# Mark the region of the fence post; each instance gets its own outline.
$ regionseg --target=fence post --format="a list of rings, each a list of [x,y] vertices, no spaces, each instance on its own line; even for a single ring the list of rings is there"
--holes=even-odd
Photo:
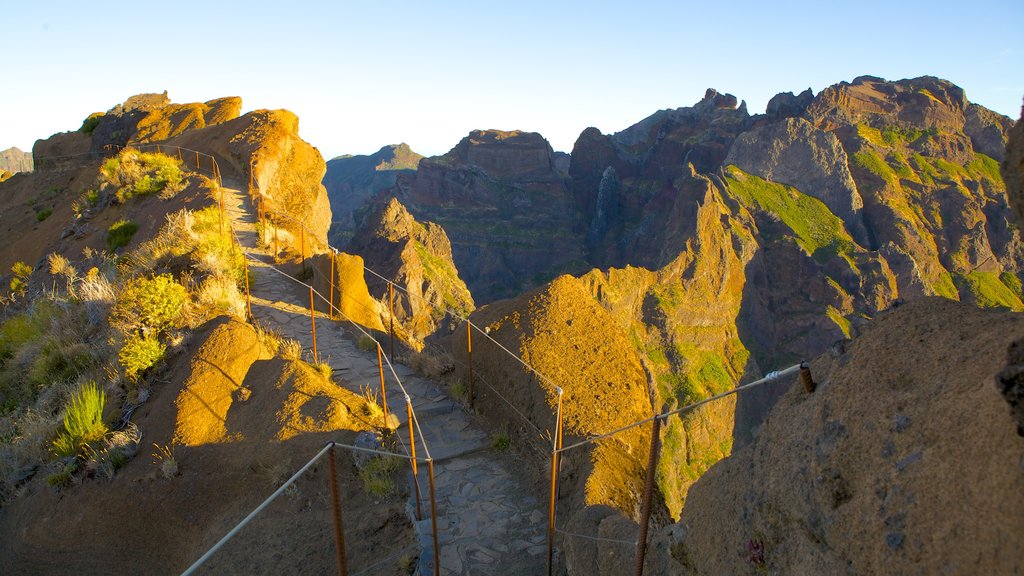
[[[547,567],[547,572],[548,576],[553,576],[553,550],[555,527],[558,484],[559,451],[561,448],[562,442],[561,438],[562,432],[562,390],[558,388],[558,400],[556,414],[555,436],[552,454],[548,534]]]
[[[338,253],[332,249],[331,254],[331,267],[330,280],[329,303],[329,316],[331,320],[334,320],[334,293],[335,271],[335,261]]]
[[[340,500],[337,476],[337,469],[334,446],[334,442],[331,442],[331,447],[328,454],[330,481],[330,485],[332,497],[332,507],[334,526],[336,545],[336,558],[340,576],[347,576],[347,562],[344,538],[342,513],[340,505]]]
[[[434,463],[432,457],[428,461],[428,467],[430,487],[431,513],[431,517],[434,555],[433,570],[434,576],[440,576],[440,566],[439,547],[437,533],[437,517],[434,476]]]
[[[389,280],[388,284],[389,294],[389,327],[390,357],[394,359],[394,298],[393,285]]]
[[[800,379],[806,393],[812,393],[816,388],[816,384],[812,378],[808,363],[805,361],[800,363]]]
[[[381,345],[377,341],[378,362],[379,366],[380,388],[381,393],[384,422],[384,426],[387,427],[388,421],[388,410],[385,383],[385,379],[383,363],[383,357]]]
[[[472,326],[467,317],[467,347],[468,369],[468,382],[467,391],[468,407],[472,410],[474,406],[473,377],[472,346]]]
[[[196,171],[199,172],[201,168],[200,161],[199,152],[197,151],[195,152],[196,166]]]
[[[642,576],[646,550],[648,526],[650,518],[652,497],[656,470],[660,449],[660,419],[657,415],[652,422],[652,434],[647,472],[645,480],[645,489],[642,502],[641,515],[637,545],[635,572],[636,576]]]
[[[317,340],[316,333],[315,318],[314,295],[313,287],[311,285],[309,289],[310,297],[310,314],[311,322],[312,348],[314,361],[318,361]]]
[[[410,396],[406,395],[407,419],[407,425],[409,429],[409,433],[412,469],[416,502],[416,520],[422,520],[421,501],[420,492],[418,482],[418,471],[416,457],[416,453],[414,431],[414,422]]]
[[[300,225],[300,231],[301,239],[300,250],[300,254],[302,261],[302,269],[303,275],[306,271],[306,267],[305,244],[305,227]]]
[[[279,253],[278,248],[278,226],[276,222],[272,222],[274,229],[274,258],[276,262],[278,254]]]

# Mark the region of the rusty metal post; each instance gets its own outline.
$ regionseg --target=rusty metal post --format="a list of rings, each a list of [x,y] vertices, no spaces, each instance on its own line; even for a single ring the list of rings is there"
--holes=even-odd
[[[244,269],[246,297],[246,302],[248,317],[251,321],[253,318],[251,307],[251,299],[250,290],[249,271],[248,266],[247,259],[245,259],[245,265]]]
[[[812,378],[808,363],[805,361],[800,363],[800,380],[806,393],[812,393],[816,388],[816,384]]]
[[[332,250],[331,255],[330,289],[329,294],[329,316],[331,320],[334,320],[334,293],[335,271],[335,261],[337,256],[336,252]]]
[[[650,518],[651,508],[656,470],[660,449],[660,418],[655,417],[652,423],[652,434],[648,466],[645,481],[645,489],[642,502],[641,515],[637,545],[635,572],[635,576],[642,576],[646,550],[648,529]]]
[[[422,520],[421,502],[420,491],[418,481],[418,470],[416,456],[414,429],[415,428],[411,403],[411,399],[406,395],[407,419],[407,425],[409,429],[409,435],[411,455],[411,461],[414,484],[414,489],[416,501],[416,520]]]
[[[473,377],[472,348],[472,326],[467,318],[467,347],[468,369],[468,379],[467,393],[468,407],[472,410],[474,406]]]
[[[379,342],[377,342],[378,362],[379,366],[380,388],[381,393],[384,422],[385,427],[387,427],[388,419],[388,411],[384,372],[382,348]]]
[[[558,484],[559,452],[561,448],[562,420],[562,390],[558,391],[558,401],[556,414],[557,418],[555,429],[555,436],[552,454],[549,511],[548,538],[547,563],[547,572],[548,576],[553,576],[553,549],[554,541]]]
[[[275,262],[279,253],[278,246],[278,227],[276,222],[273,222],[274,230],[274,256]]]
[[[344,537],[342,511],[341,512],[339,490],[337,476],[337,467],[334,448],[334,443],[332,442],[328,455],[330,480],[330,485],[332,497],[332,508],[336,545],[336,558],[340,576],[347,576],[348,572]]]
[[[175,148],[177,148],[177,157],[180,163],[181,161],[182,163],[182,155],[180,146]]]
[[[389,297],[389,349],[390,357],[394,359],[394,297],[393,284],[388,281]]]
[[[157,144],[156,146],[157,154],[162,153],[161,146],[162,145]]]
[[[432,458],[428,460],[428,468],[430,488],[431,512],[431,518],[434,556],[433,569],[434,576],[440,576],[440,565],[439,548],[437,532],[437,515],[435,491],[434,472],[434,463]]]
[[[312,286],[309,287],[310,298],[310,313],[311,323],[312,345],[313,356],[315,361],[319,360],[318,356],[317,343],[315,320],[314,293]]]
[[[201,168],[200,162],[199,153],[198,151],[195,152],[196,166],[196,171],[199,172]]]

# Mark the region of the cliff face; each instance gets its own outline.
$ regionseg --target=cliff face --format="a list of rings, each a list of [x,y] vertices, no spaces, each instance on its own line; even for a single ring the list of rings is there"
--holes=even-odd
[[[400,176],[393,193],[416,219],[435,222],[444,228],[451,240],[454,263],[477,300],[483,302],[516,295],[565,271],[578,269],[582,256],[581,241],[576,233],[578,220],[564,174],[557,170],[552,148],[538,133],[474,131],[446,155],[421,160],[416,174]]]
[[[372,155],[343,156],[328,161],[323,184],[327,191],[333,215],[333,220],[329,235],[332,245],[343,246],[352,235],[359,223],[355,215],[379,192],[392,188],[400,174],[409,175],[417,169],[419,162],[423,157],[410,149],[407,144],[403,144],[385,146]]]
[[[1005,362],[1006,345],[1024,334],[1024,319],[1015,313],[979,310],[937,298],[910,303],[877,319],[837,356],[823,356],[811,365],[819,387],[808,395],[797,382],[779,401],[755,441],[717,464],[692,488],[680,522],[664,530],[651,544],[650,573],[709,574],[870,574],[875,573],[930,574],[946,572],[1012,574],[1024,569],[1020,555],[1008,552],[1024,546],[1024,477],[1019,470],[1024,444],[992,381]],[[957,421],[971,421],[971,427],[949,426]]]
[[[134,96],[103,114],[92,115],[86,124],[94,124],[89,130],[93,141],[93,151],[102,152],[105,145],[118,145],[123,146],[162,141],[190,131],[218,124],[239,117],[243,101],[238,97],[219,98],[205,103],[176,104],[171,102],[166,91],[161,94],[143,94]]]
[[[0,152],[0,171],[5,171],[11,174],[21,172],[31,172],[33,169],[32,153],[22,151],[16,147],[12,147]]]
[[[448,308],[463,316],[474,309],[473,298],[452,262],[451,246],[448,238],[441,226],[431,223],[421,224],[394,198],[373,206],[348,246],[347,250],[362,257],[368,267],[405,289],[394,291],[394,315],[396,334],[409,344],[418,348],[422,346],[423,339],[436,331]],[[384,311],[390,308],[388,286],[384,281],[372,275],[367,280],[370,292],[380,303]],[[390,318],[382,317],[381,323],[388,326]]]

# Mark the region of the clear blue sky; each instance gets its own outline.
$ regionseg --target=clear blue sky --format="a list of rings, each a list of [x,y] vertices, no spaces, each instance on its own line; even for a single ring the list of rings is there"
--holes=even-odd
[[[1024,2],[1017,0],[857,2],[788,1],[758,2],[532,2],[420,2],[214,2],[105,2],[17,0],[0,7],[0,51],[4,63],[0,85],[0,149],[13,145],[29,151],[35,139],[76,128],[91,111],[105,111],[134,93],[167,91],[174,102],[203,101],[227,95],[242,96],[245,110],[286,107],[300,116],[300,134],[329,158],[346,153],[371,153],[386,144],[404,141],[428,156],[446,152],[473,128],[521,129],[543,133],[556,149],[569,151],[581,130],[592,125],[607,133],[621,130],[659,109],[693,105],[709,86],[745,99],[751,112],[762,112],[771,96],[782,91],[814,90],[867,73],[892,79],[929,75],[944,77],[963,87],[971,100],[1017,119],[1024,94]]]

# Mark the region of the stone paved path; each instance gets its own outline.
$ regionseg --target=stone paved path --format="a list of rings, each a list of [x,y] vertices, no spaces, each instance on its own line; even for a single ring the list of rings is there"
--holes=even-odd
[[[471,417],[432,382],[418,377],[408,368],[396,363],[395,370],[409,394],[434,462],[441,574],[454,576],[516,574],[529,575],[546,573],[546,512],[536,496],[529,494],[491,451],[489,436],[474,424]],[[271,257],[257,249],[253,209],[246,195],[236,190],[225,190],[226,209],[247,252],[260,263],[249,263],[254,277],[251,287],[253,315],[262,323],[310,348],[312,343],[307,291],[266,266]],[[341,324],[317,315],[317,340],[320,356],[330,361],[337,382],[356,392],[364,385],[380,388],[376,354],[361,351],[346,334]],[[415,521],[415,498],[411,494],[408,510],[414,521],[421,548],[419,574],[432,575],[433,552],[426,464],[420,468],[423,520]],[[386,373],[389,411],[399,417],[399,436],[408,441],[405,400],[391,374]],[[426,455],[417,437],[417,456]],[[352,566],[352,572],[359,572],[360,567]]]

